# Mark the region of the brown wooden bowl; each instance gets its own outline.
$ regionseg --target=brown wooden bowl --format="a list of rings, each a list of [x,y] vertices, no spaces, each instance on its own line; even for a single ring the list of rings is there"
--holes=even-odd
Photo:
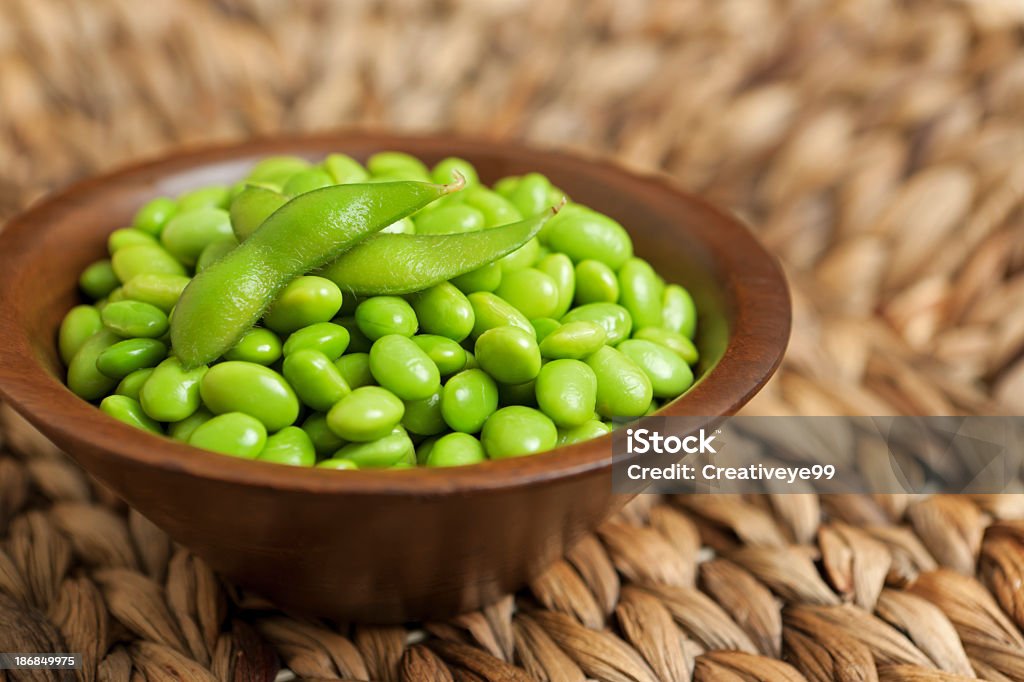
[[[699,382],[660,414],[725,415],[735,412],[767,381],[782,357],[790,329],[790,304],[785,281],[773,257],[733,218],[655,178],[637,176],[606,163],[504,143],[447,136],[416,137],[355,133],[293,139],[261,140],[235,146],[183,152],[79,183],[12,219],[0,235],[0,392],[21,414],[129,503],[228,577],[292,609],[349,619],[386,622],[442,616],[479,607],[524,584],[625,501],[611,491],[611,437],[529,457],[491,462],[459,469],[343,472],[285,467],[221,456],[142,432],[111,419],[64,387],[55,340],[61,317],[78,301],[77,276],[88,263],[105,256],[106,234],[127,223],[146,200],[215,182],[234,182],[260,157],[285,153],[317,158],[339,150],[362,159],[376,151],[398,148],[432,163],[452,154],[473,161],[485,182],[529,171],[543,172],[572,197],[620,220],[631,232],[638,254],[648,259],[662,275],[689,288],[701,309],[697,343],[703,356]]]

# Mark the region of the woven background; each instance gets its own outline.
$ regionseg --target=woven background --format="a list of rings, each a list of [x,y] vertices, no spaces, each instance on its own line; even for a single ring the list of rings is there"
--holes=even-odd
[[[794,288],[796,321],[786,365],[748,411],[774,414],[1019,413],[1024,406],[1024,52],[1024,5],[1017,0],[465,0],[291,0],[1,0],[0,5],[0,218],[76,177],[188,143],[357,125],[412,131],[449,129],[606,154],[642,170],[660,169],[747,218],[784,262]],[[480,613],[401,629],[293,619],[217,580],[205,566],[93,483],[5,409],[0,470],[0,651],[81,651],[86,680],[271,680],[286,666],[301,678],[398,680],[898,680],[1024,680],[1024,497],[791,496],[640,499],[528,588]]]

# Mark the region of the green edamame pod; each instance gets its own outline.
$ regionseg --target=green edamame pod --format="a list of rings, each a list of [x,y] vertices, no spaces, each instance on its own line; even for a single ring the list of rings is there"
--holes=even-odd
[[[121,340],[119,336],[105,329],[101,329],[84,342],[70,362],[67,375],[67,384],[71,391],[85,400],[95,400],[110,394],[117,384],[117,380],[111,378],[102,373],[97,367],[97,360],[101,353]]]
[[[515,251],[531,240],[553,213],[546,212],[533,218],[477,232],[441,235],[399,234],[380,234],[368,238],[343,254],[318,273],[333,281],[344,291],[359,294],[403,294],[419,291],[475,270]],[[389,267],[383,270],[379,267],[382,262],[389,262]]]
[[[166,422],[177,422],[185,419],[194,413],[200,406],[200,382],[207,370],[206,366],[189,369],[183,368],[178,358],[172,356],[160,363],[140,390],[140,402],[146,414],[157,421]]]
[[[695,334],[697,321],[697,309],[694,300],[688,291],[679,285],[672,284],[665,286],[663,296],[662,325],[668,330],[682,335],[692,340]]]
[[[412,182],[338,185],[302,194],[275,211],[248,240],[195,277],[181,294],[171,326],[172,345],[185,367],[197,366],[216,359],[235,343],[262,315],[277,296],[292,280],[324,264],[364,237],[414,212],[431,201],[463,187],[461,180],[444,186]]]
[[[101,312],[95,307],[90,305],[80,305],[71,309],[65,316],[60,326],[58,343],[60,356],[65,365],[69,365],[73,357],[90,338],[104,327],[101,316]]]
[[[630,418],[645,415],[653,396],[653,389],[647,374],[623,353],[609,346],[604,346],[586,359],[586,363],[590,366],[597,378],[597,412],[602,416],[608,418]]]
[[[232,201],[229,212],[231,227],[238,241],[242,242],[249,238],[274,212],[288,202],[289,197],[265,187],[249,185]]]
[[[662,315],[664,286],[658,276],[647,262],[638,258],[629,258],[620,269],[618,275],[621,293],[620,302],[629,312],[636,327],[660,327],[662,323]]]
[[[316,462],[316,452],[312,441],[304,430],[295,426],[289,426],[268,437],[263,449],[257,459],[278,464],[294,466],[313,466]]]
[[[140,404],[133,398],[121,395],[109,395],[100,404],[100,409],[110,416],[122,422],[143,430],[162,435],[163,431],[159,424],[148,416],[142,409]]]

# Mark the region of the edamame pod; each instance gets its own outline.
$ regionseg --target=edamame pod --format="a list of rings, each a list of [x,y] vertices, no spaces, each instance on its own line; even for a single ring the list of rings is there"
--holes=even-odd
[[[359,294],[403,294],[419,291],[478,269],[520,248],[534,237],[553,212],[546,212],[533,218],[477,232],[441,235],[401,234],[380,234],[368,238],[343,254],[318,273],[333,281],[344,291]],[[390,266],[382,271],[380,264],[386,261]]]
[[[238,338],[259,319],[281,291],[293,280],[335,258],[339,253],[370,234],[414,212],[431,201],[463,187],[461,180],[442,186],[413,182],[337,185],[299,195],[273,213],[249,239],[195,277],[186,288],[177,304],[171,327],[172,345],[185,367],[197,366],[214,360],[237,342]]]

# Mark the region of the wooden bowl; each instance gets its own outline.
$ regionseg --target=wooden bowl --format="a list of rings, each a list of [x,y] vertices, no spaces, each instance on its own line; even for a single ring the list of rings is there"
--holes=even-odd
[[[217,455],[139,431],[110,418],[66,389],[54,339],[62,316],[78,301],[77,276],[87,264],[104,256],[107,233],[126,224],[145,201],[211,183],[237,181],[256,160],[271,154],[296,154],[315,159],[340,150],[361,159],[378,150],[401,149],[432,163],[452,154],[473,161],[485,182],[529,171],[542,172],[574,198],[618,219],[630,230],[637,250],[668,280],[681,283],[693,293],[701,312],[697,342],[703,356],[699,382],[661,414],[726,415],[735,412],[767,381],[783,355],[790,329],[790,304],[785,281],[775,261],[737,220],[657,179],[635,175],[606,163],[504,143],[447,136],[415,137],[354,133],[294,139],[261,140],[230,147],[186,151],[79,183],[12,219],[0,235],[0,392],[16,410],[130,504],[225,576],[291,609],[341,618],[382,623],[441,616],[476,608],[524,585],[626,500],[611,493],[611,437],[536,455],[455,469],[339,472],[278,466]]]

